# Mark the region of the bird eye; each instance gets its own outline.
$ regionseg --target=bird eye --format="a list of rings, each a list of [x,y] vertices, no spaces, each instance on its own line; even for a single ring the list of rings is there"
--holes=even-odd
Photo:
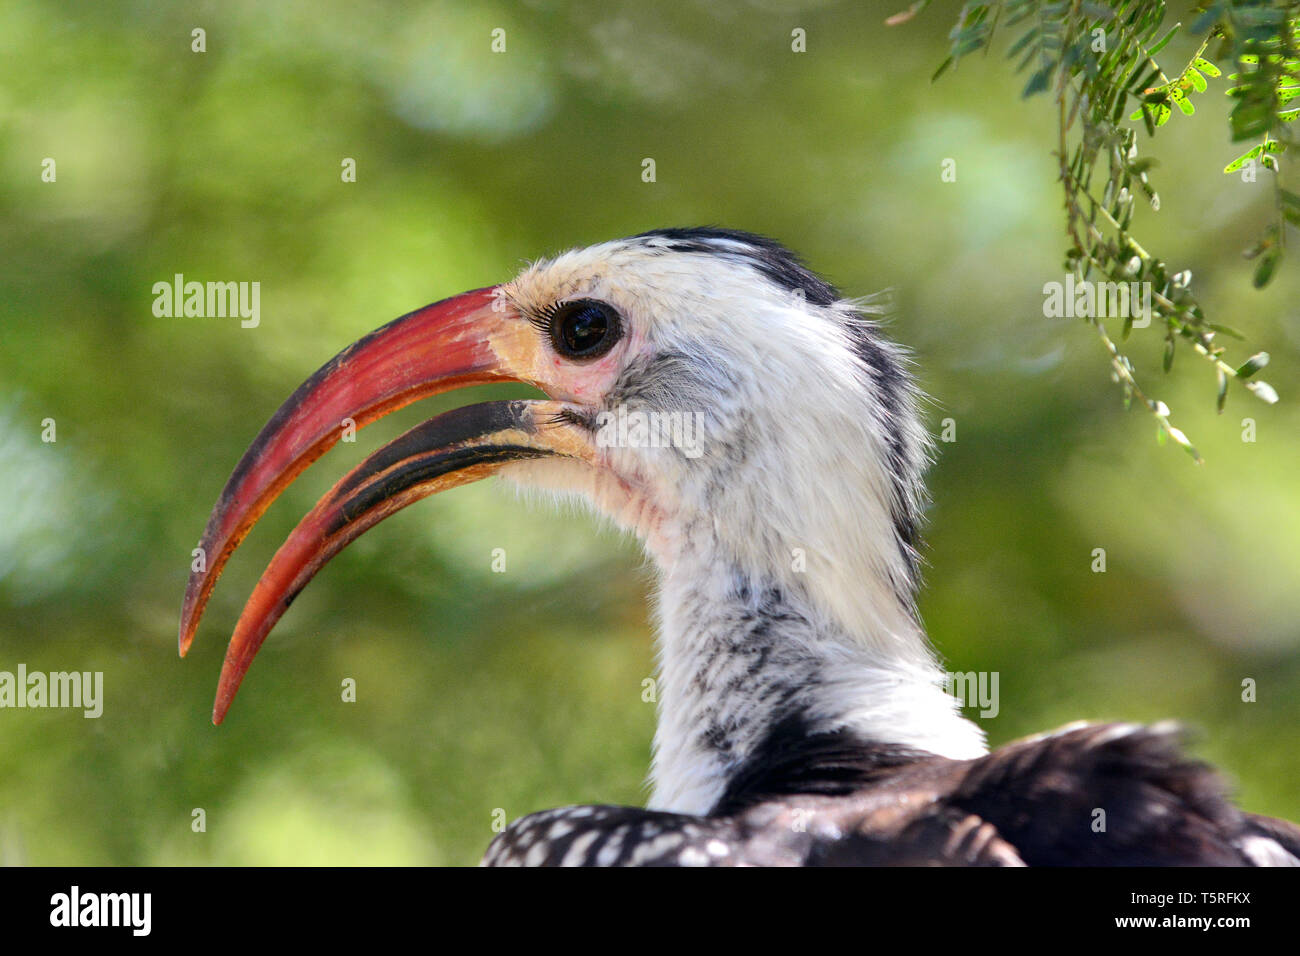
[[[580,300],[559,305],[550,319],[549,330],[554,347],[560,354],[573,359],[593,359],[606,354],[621,337],[622,329],[618,314],[613,308],[602,302],[591,300]]]

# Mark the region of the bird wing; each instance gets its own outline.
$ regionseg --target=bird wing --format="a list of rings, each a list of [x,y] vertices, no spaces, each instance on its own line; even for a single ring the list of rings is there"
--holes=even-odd
[[[1189,759],[1183,751],[1184,731],[1172,722],[1146,726],[1113,723],[1073,725],[1051,734],[1015,742],[970,763],[946,800],[949,805],[976,814],[992,823],[1029,865],[1180,865],[1225,866],[1296,861],[1285,842],[1296,848],[1300,832],[1288,824],[1247,816],[1230,803],[1223,779],[1209,765]]]
[[[973,814],[967,814],[953,808],[937,806],[886,834],[871,828],[869,821],[863,820],[861,830],[851,831],[841,838],[815,841],[809,854],[808,865],[827,866],[901,866],[1020,867],[1025,865],[1015,848],[1001,836],[992,824]]]
[[[1208,766],[1183,754],[1183,730],[1171,723],[1144,726],[1112,723],[1071,725],[1053,733],[1013,742],[981,758],[959,761],[928,755],[888,754],[867,747],[861,760],[849,759],[843,737],[809,744],[813,764],[827,772],[819,785],[813,768],[795,774],[794,762],[740,790],[717,815],[698,816],[613,806],[576,806],[529,815],[511,824],[489,847],[484,865],[663,866],[875,866],[890,865],[985,866],[1300,865],[1300,826],[1240,812],[1228,799],[1223,780]]]

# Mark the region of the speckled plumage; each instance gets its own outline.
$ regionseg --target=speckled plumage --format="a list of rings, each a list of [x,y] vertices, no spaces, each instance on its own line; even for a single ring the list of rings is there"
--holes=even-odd
[[[1182,756],[1175,726],[1077,725],[1043,737],[1019,741],[975,760],[956,761],[925,754],[896,754],[876,764],[869,756],[875,748],[866,744],[838,751],[839,783],[827,793],[759,792],[719,812],[698,816],[607,806],[571,807],[529,815],[511,824],[489,847],[483,865],[618,866],[825,866],[848,865],[970,866],[1078,865],[1292,865],[1298,845],[1295,828],[1239,812],[1225,797],[1221,783],[1209,769]],[[819,779],[816,757],[806,767],[805,785]],[[1106,810],[1106,829],[1096,830],[1097,810]],[[857,761],[863,763],[856,776],[845,771]]]

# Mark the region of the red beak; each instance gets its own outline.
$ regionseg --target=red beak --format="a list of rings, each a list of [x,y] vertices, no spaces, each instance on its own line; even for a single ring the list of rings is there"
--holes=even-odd
[[[488,287],[438,302],[393,321],[340,352],[299,387],[271,418],[238,463],[216,503],[199,546],[205,559],[189,577],[179,628],[179,653],[186,655],[209,596],[227,560],[267,507],[305,468],[337,442],[348,426],[359,428],[411,402],[461,386],[497,381],[534,382],[535,332]],[[375,453],[335,486],[296,528],[264,573],[242,614],[228,650],[213,715],[214,723],[220,723],[259,647],[279,617],[315,573],[347,544],[384,518],[426,495],[487,476],[510,462],[549,455],[587,458],[589,444],[559,412],[565,407],[555,402],[495,402],[456,410],[425,422]]]

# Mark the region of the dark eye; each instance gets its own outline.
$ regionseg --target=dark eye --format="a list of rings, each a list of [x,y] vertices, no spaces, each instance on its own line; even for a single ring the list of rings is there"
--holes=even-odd
[[[574,359],[592,359],[606,354],[622,335],[621,323],[617,312],[607,304],[592,300],[579,300],[559,305],[550,318],[549,330],[554,347],[559,354]]]

